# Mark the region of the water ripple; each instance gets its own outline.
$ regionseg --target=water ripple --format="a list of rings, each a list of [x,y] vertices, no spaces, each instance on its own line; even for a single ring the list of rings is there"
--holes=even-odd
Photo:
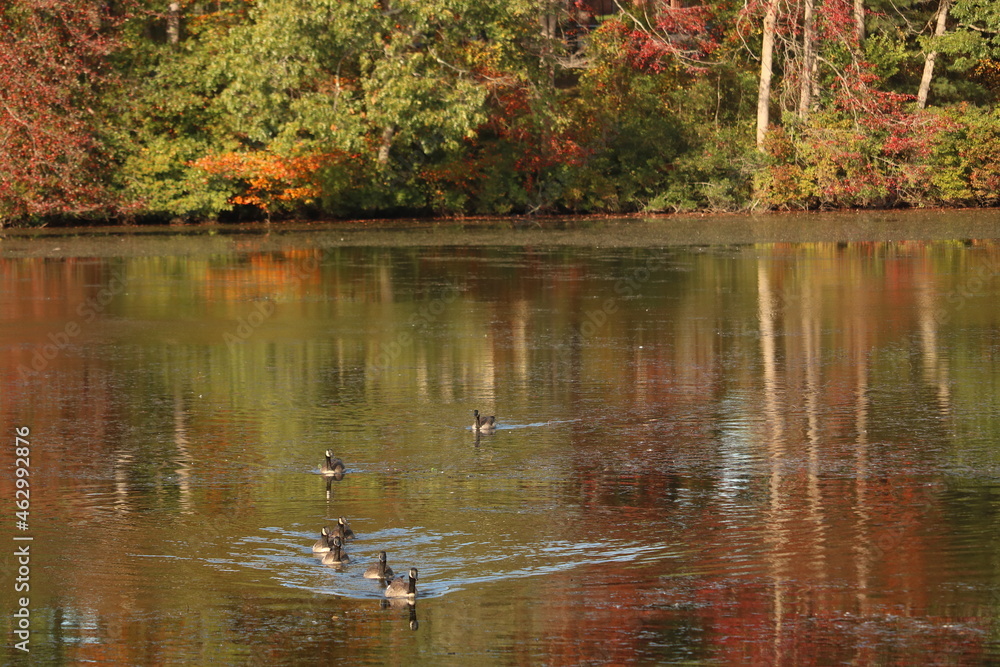
[[[324,566],[311,551],[312,534],[270,527],[262,530],[271,537],[243,537],[239,543],[248,545],[230,558],[203,558],[206,565],[221,571],[232,572],[244,568],[267,571],[283,586],[326,594],[359,599],[382,598],[385,589],[378,581],[362,578],[361,572],[374,562],[378,551],[385,550],[389,552],[389,564],[398,577],[411,566],[419,569],[418,591],[421,598],[433,598],[474,586],[506,580],[550,575],[581,567],[624,562],[651,563],[677,557],[679,552],[666,544],[646,544],[635,542],[552,541],[534,544],[519,544],[510,552],[496,549],[463,533],[434,533],[417,526],[412,529],[388,529],[366,533],[363,539],[349,541],[346,550],[352,561],[340,566]]]

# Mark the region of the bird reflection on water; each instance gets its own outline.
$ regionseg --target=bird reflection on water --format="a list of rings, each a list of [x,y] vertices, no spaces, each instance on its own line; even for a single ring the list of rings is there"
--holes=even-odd
[[[416,613],[416,602],[411,598],[387,598],[380,601],[380,609],[401,609],[406,608],[408,611],[408,617],[409,627],[413,632],[419,628],[419,624]]]

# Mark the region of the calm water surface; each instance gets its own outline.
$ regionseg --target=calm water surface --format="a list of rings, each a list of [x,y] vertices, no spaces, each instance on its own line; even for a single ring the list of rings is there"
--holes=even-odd
[[[534,225],[280,228],[10,234],[0,240],[0,486],[4,663],[24,660],[14,643],[18,537],[30,536],[30,656],[35,664],[234,664],[363,663],[484,664],[986,664],[1000,659],[1000,213],[565,223],[549,229]],[[395,570],[419,569],[417,603],[385,605],[379,584],[360,575],[382,549]],[[29,529],[15,528],[14,431],[31,428]],[[310,546],[343,515],[359,536],[347,546],[352,562],[338,569],[321,565]],[[348,464],[343,479],[325,481],[317,467],[329,447]],[[473,407],[498,416],[499,430],[477,438],[470,429]]]

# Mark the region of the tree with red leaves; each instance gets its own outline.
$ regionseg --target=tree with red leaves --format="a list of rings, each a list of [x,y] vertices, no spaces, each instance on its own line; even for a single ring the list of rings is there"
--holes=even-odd
[[[635,65],[640,68],[659,72],[668,67],[680,68],[692,74],[703,73],[708,59],[718,47],[721,35],[713,25],[718,7],[705,4],[685,7],[675,0],[660,0],[656,2],[621,2],[619,6],[628,26]]]
[[[98,112],[98,93],[107,79],[106,58],[116,45],[110,34],[114,21],[105,4],[74,0],[8,0],[0,5],[0,222],[63,216],[95,216],[110,212],[114,199],[102,178],[106,161],[100,137],[101,118]]]

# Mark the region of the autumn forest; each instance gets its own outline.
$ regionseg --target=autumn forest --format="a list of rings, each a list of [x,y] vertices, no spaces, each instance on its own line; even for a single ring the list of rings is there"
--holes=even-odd
[[[313,218],[715,211],[1000,205],[1000,3],[990,0],[282,0],[12,0],[0,6],[0,225],[96,222],[145,222]]]

